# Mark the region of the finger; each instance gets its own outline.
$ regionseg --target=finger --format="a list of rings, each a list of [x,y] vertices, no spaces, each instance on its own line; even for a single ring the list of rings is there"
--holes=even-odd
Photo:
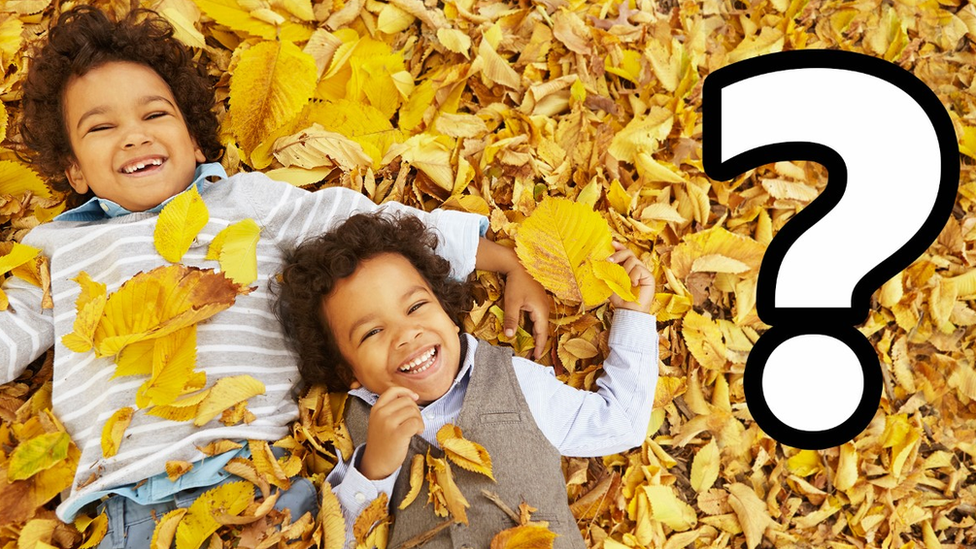
[[[510,293],[505,296],[504,303],[504,316],[503,329],[506,337],[510,338],[514,337],[517,329],[521,314],[521,304],[517,302],[514,294]]]
[[[545,345],[549,335],[548,330],[549,306],[548,302],[543,302],[528,309],[528,313],[533,325],[534,350],[533,354],[536,359],[540,359],[544,352]]]
[[[419,399],[419,395],[407,388],[398,386],[395,386],[388,389],[381,394],[374,405],[374,408],[378,407],[382,407],[400,398],[406,398],[410,402],[414,403]]]

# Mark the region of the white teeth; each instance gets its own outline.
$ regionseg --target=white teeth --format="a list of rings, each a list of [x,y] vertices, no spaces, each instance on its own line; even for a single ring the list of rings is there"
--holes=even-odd
[[[433,359],[436,353],[436,348],[431,348],[430,350],[399,368],[400,372],[406,372],[419,373],[424,371],[433,364]]]
[[[123,167],[122,170],[124,173],[129,174],[133,173],[146,167],[147,165],[152,166],[158,166],[162,164],[162,159],[153,159],[145,162],[139,162]]]

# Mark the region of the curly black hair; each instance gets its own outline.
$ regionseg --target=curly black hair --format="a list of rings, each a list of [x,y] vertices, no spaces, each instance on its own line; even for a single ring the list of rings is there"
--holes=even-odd
[[[21,135],[27,148],[26,157],[54,190],[69,194],[68,207],[79,204],[88,197],[74,193],[65,176],[73,155],[64,117],[63,95],[69,81],[107,63],[121,61],[138,63],[152,68],[170,87],[190,134],[210,162],[222,157],[223,148],[218,138],[218,120],[214,111],[215,99],[212,82],[206,75],[205,68],[195,61],[186,47],[175,38],[172,26],[156,12],[146,9],[131,10],[121,21],[113,22],[100,10],[91,6],[78,6],[63,13],[50,28],[46,42],[40,49],[33,52],[27,77],[23,85]]]
[[[463,330],[463,315],[470,309],[472,302],[469,283],[450,278],[451,263],[434,253],[439,239],[417,217],[406,215],[391,215],[380,211],[367,214],[356,214],[332,230],[301,244],[287,258],[280,280],[271,286],[276,296],[275,313],[299,358],[299,371],[307,383],[325,385],[331,392],[347,391],[355,379],[351,367],[341,354],[335,338],[323,313],[323,301],[333,290],[339,281],[352,275],[362,262],[384,253],[394,253],[404,256],[426,281],[444,310],[457,326]]]

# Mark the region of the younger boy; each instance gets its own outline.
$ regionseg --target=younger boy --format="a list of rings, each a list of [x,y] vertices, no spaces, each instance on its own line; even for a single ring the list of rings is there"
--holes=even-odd
[[[497,484],[478,474],[453,467],[458,486],[471,505],[469,527],[458,526],[434,538],[427,547],[488,547],[495,533],[515,525],[496,507],[481,496],[481,487],[497,493],[513,509],[523,500],[539,510],[533,518],[547,521],[558,535],[554,547],[585,547],[567,503],[559,456],[602,456],[641,445],[650,418],[657,375],[657,341],[654,318],[648,313],[654,290],[653,275],[631,252],[618,244],[611,260],[625,267],[638,291],[639,303],[626,302],[614,294],[615,317],[609,338],[610,351],[596,392],[578,391],[556,380],[551,370],[461,332],[462,314],[471,303],[465,285],[449,278],[449,264],[433,253],[438,238],[413,218],[362,214],[353,216],[337,228],[300,246],[285,266],[277,311],[300,356],[300,370],[308,382],[325,384],[331,391],[349,391],[346,420],[355,445],[353,455],[343,457],[328,478],[344,511],[348,542],[352,540],[352,526],[359,513],[382,493],[387,494],[395,519],[388,547],[396,547],[440,522],[419,500],[400,512],[398,508],[409,488],[408,469],[414,454],[439,453],[436,432],[447,423],[461,427],[465,438],[484,446],[490,455]]]
[[[108,495],[109,531],[102,546],[146,547],[159,513],[193,502],[192,490],[211,486],[227,477],[222,465],[248,448],[204,459],[198,448],[218,440],[277,440],[287,435],[298,414],[294,390],[299,379],[294,355],[287,347],[272,310],[266,282],[280,271],[285,253],[309,235],[320,233],[356,212],[377,209],[365,196],[339,187],[311,193],[251,172],[227,177],[216,160],[221,154],[211,86],[184,46],[177,41],[169,24],[153,12],[138,9],[116,24],[95,8],[82,6],[63,13],[50,30],[46,45],[33,56],[23,92],[22,134],[38,169],[58,191],[69,192],[72,209],[29,232],[23,242],[40,249],[50,260],[53,311],[41,309],[42,290],[13,277],[3,283],[11,306],[0,314],[0,383],[11,381],[53,344],[55,350],[52,399],[55,412],[82,453],[70,494],[57,509],[59,518],[70,522],[81,507]],[[208,387],[223,377],[247,374],[263,382],[266,392],[247,401],[255,421],[227,427],[214,419],[201,427],[151,416],[137,409],[116,456],[104,457],[99,441],[103,426],[116,410],[133,405],[144,376],[112,378],[115,368],[111,358],[73,352],[62,344],[62,336],[72,332],[80,286],[74,280],[82,270],[113,292],[136,274],[169,264],[154,250],[154,232],[159,212],[173,197],[194,187],[199,191],[210,217],[181,263],[211,270],[218,265],[204,257],[217,232],[231,224],[250,217],[262,228],[257,248],[258,278],[251,293],[239,296],[233,306],[197,326],[196,369],[205,373]],[[447,237],[438,251],[450,259],[454,275],[464,277],[476,266],[506,273],[513,321],[522,307],[540,321],[549,316],[545,295],[506,249],[482,239],[481,217],[446,210],[427,213],[392,204],[390,210],[407,211]],[[167,461],[195,461],[194,470],[171,483],[164,474]],[[314,490],[310,501],[292,506],[294,520],[315,501]],[[541,351],[546,323],[535,323]],[[222,178],[213,184],[207,176]]]

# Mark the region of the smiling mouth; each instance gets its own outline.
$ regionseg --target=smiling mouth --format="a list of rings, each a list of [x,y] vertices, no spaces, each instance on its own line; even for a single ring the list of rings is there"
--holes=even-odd
[[[438,354],[438,347],[436,346],[419,356],[398,368],[399,372],[415,374],[420,373],[426,370],[434,364]]]
[[[119,171],[124,174],[132,174],[139,173],[145,170],[163,165],[164,159],[160,158],[154,158],[152,159],[140,161],[125,165]]]

